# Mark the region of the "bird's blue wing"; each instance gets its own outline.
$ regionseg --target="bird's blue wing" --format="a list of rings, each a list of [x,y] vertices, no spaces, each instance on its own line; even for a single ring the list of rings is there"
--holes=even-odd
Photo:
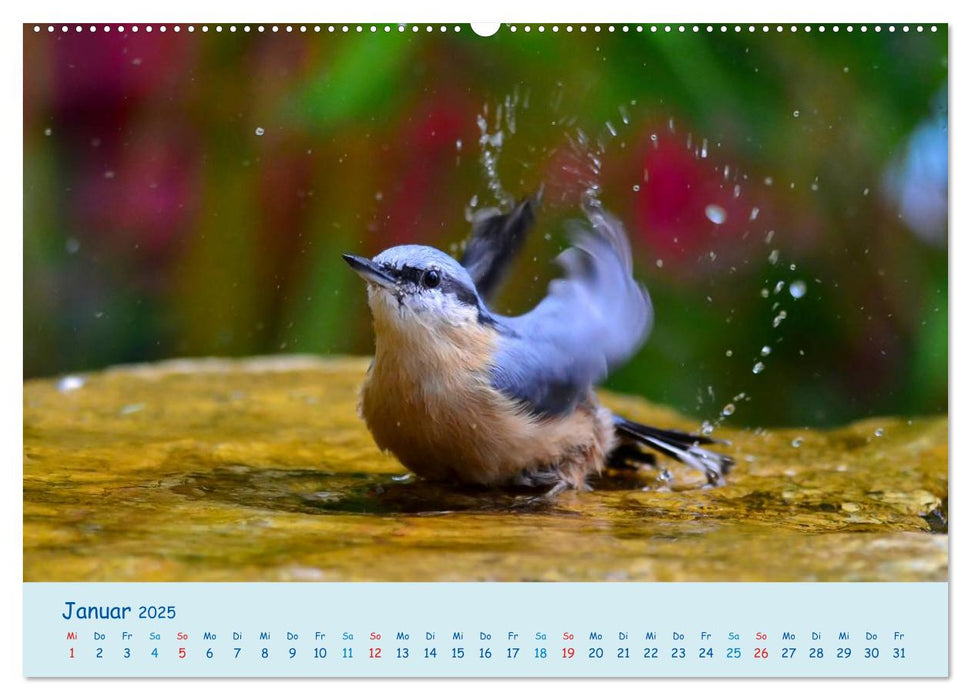
[[[521,316],[500,319],[509,332],[502,334],[492,369],[492,385],[511,398],[519,400],[527,410],[536,415],[553,416],[569,412],[587,395],[591,386],[605,378],[610,370],[624,362],[640,348],[649,333],[653,319],[653,311],[647,291],[633,279],[630,244],[621,223],[596,205],[586,208],[588,222],[575,224],[571,233],[572,246],[557,258],[566,275],[552,282],[547,295],[533,310]]]
[[[509,268],[522,246],[535,218],[535,210],[539,203],[540,193],[519,202],[511,211],[503,213],[496,209],[481,210],[475,214],[472,232],[460,262],[469,272],[481,297],[487,301],[493,298]]]

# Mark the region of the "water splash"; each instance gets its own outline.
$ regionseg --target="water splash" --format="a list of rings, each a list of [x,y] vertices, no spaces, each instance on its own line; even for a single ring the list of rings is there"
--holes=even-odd
[[[81,389],[85,384],[84,378],[74,375],[69,375],[60,379],[57,383],[56,387],[59,392],[65,393]]]
[[[495,122],[494,128],[490,130],[489,121],[489,105],[485,104],[476,121],[479,131],[480,162],[486,176],[488,189],[501,207],[508,208],[513,204],[514,199],[502,186],[498,172],[498,162],[505,136],[502,126],[503,110],[502,104],[496,109]]]
[[[791,283],[789,287],[789,294],[795,299],[799,299],[803,297],[807,291],[807,287],[806,283],[800,280],[798,280]]]
[[[727,218],[727,214],[724,208],[718,205],[710,204],[705,207],[705,215],[711,222],[717,225],[723,224]]]

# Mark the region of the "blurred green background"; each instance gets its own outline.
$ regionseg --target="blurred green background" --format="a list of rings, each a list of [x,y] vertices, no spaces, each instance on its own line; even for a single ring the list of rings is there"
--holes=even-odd
[[[625,222],[634,243],[637,272],[653,296],[657,322],[648,345],[607,384],[713,421],[730,402],[735,425],[831,425],[862,416],[947,412],[947,31],[935,31],[775,31],[653,32],[609,27],[505,27],[488,39],[449,27],[398,27],[268,30],[159,31],[36,32],[24,27],[25,77],[24,377],[47,376],[175,356],[370,353],[372,345],[364,288],[338,256],[346,251],[372,255],[391,245],[418,241],[454,251],[470,229],[465,218],[476,207],[500,205],[544,187],[544,201],[535,234],[496,306],[500,312],[522,312],[540,298],[556,269],[550,261],[564,245],[562,222],[576,215],[579,189],[596,181],[604,204]]]

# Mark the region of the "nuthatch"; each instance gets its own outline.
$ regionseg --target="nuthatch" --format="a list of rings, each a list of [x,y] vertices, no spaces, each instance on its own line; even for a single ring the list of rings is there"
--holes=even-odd
[[[587,222],[573,224],[570,247],[557,258],[566,275],[550,284],[547,296],[530,312],[514,317],[500,316],[486,305],[520,246],[534,218],[535,200],[526,199],[507,214],[492,210],[478,213],[461,263],[436,248],[408,244],[387,249],[372,259],[344,254],[344,259],[366,281],[375,334],[375,356],[361,392],[360,411],[378,446],[394,454],[407,468],[425,479],[491,486],[551,487],[551,492],[586,487],[586,478],[607,466],[629,467],[654,463],[653,455],[640,450],[642,445],[703,471],[711,484],[721,483],[733,460],[699,446],[715,442],[711,438],[642,425],[615,415],[599,404],[593,387],[641,347],[653,323],[650,295],[632,277],[631,249],[621,223],[596,204],[585,205]]]

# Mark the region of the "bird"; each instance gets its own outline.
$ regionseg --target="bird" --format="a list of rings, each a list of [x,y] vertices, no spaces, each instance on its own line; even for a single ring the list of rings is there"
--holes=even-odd
[[[542,489],[551,496],[568,489],[590,490],[589,480],[609,467],[632,469],[656,465],[654,451],[703,472],[709,485],[721,485],[734,460],[702,446],[722,442],[706,436],[650,427],[613,413],[600,403],[594,388],[640,349],[651,331],[655,314],[648,291],[634,279],[631,247],[622,223],[595,200],[580,203],[584,218],[568,223],[570,245],[556,259],[564,274],[550,283],[545,297],[531,310],[519,316],[503,316],[489,307],[534,222],[540,197],[538,192],[505,211],[496,208],[482,209],[473,215],[471,235],[459,260],[434,247],[410,244],[392,247],[371,258],[350,254],[341,256],[366,283],[375,339],[375,353],[359,395],[359,412],[379,448],[394,455],[411,472],[427,480],[477,487]]]

